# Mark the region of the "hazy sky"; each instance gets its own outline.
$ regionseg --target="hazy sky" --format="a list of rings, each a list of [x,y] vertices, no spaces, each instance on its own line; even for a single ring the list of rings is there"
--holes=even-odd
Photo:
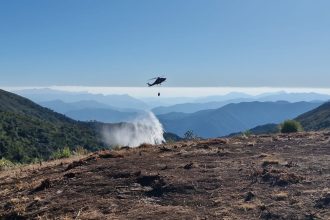
[[[0,6],[0,86],[39,86],[62,85],[105,86],[145,86],[145,80],[160,74],[169,77],[167,86],[225,86],[248,87],[258,86],[279,87],[321,87],[328,88],[330,84],[330,0],[168,0],[8,0],[2,0]]]

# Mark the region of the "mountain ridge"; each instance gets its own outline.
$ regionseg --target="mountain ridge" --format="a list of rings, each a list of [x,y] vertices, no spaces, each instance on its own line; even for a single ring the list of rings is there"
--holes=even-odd
[[[329,130],[330,128],[330,102],[327,102],[321,105],[294,118],[292,119],[301,123],[302,126],[304,130],[309,131],[314,131]],[[262,134],[275,133],[279,132],[279,124],[263,124],[265,125],[260,125],[256,127],[249,129],[250,132],[254,134]],[[234,133],[230,136],[236,135],[241,133]]]
[[[326,102],[320,106],[295,118],[295,120],[299,121],[302,125],[305,130],[309,131],[313,130],[315,131],[327,129],[330,129],[330,102]]]
[[[166,131],[172,132],[182,136],[184,135],[186,131],[191,130],[197,135],[203,137],[214,137],[225,136],[232,133],[243,131],[262,124],[269,123],[278,123],[286,119],[295,117],[320,105],[321,104],[315,103],[303,102],[291,103],[283,101],[276,102],[248,102],[229,104],[216,110],[204,110],[189,114],[171,113],[157,116],[163,125]]]

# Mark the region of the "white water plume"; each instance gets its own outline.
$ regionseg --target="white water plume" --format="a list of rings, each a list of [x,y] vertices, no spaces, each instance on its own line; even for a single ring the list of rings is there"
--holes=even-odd
[[[165,141],[163,135],[164,132],[161,124],[154,114],[151,112],[143,112],[136,118],[130,122],[126,123],[113,124],[109,126],[105,126],[102,130],[103,139],[106,144],[113,146],[123,146],[136,147],[144,143],[149,144],[159,144]]]

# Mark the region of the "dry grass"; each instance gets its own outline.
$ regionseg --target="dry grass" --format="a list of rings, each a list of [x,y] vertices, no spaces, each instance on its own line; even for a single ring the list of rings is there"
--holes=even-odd
[[[35,164],[27,164],[29,165],[24,164],[15,166],[4,171],[1,171],[0,174],[0,178],[7,177],[20,177],[23,173],[23,175],[27,172],[37,171],[44,168],[51,167],[61,164],[68,164],[73,162],[74,161],[82,159],[92,155],[90,152],[89,154],[85,155],[75,155],[69,158],[59,159],[47,161],[41,163]]]
[[[272,195],[272,197],[277,201],[282,201],[287,199],[288,197],[288,192],[279,192]]]
[[[198,142],[199,145],[221,145],[229,143],[228,139],[222,138],[217,138],[215,139],[211,139],[199,141]]]

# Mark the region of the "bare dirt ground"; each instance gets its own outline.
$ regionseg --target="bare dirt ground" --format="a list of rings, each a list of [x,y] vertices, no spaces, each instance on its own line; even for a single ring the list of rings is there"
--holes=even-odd
[[[0,219],[330,219],[330,133],[301,133],[289,135],[283,135],[240,137],[184,142],[155,146],[144,145],[138,148],[99,152],[74,161],[70,160],[19,169],[3,172],[0,176]]]

